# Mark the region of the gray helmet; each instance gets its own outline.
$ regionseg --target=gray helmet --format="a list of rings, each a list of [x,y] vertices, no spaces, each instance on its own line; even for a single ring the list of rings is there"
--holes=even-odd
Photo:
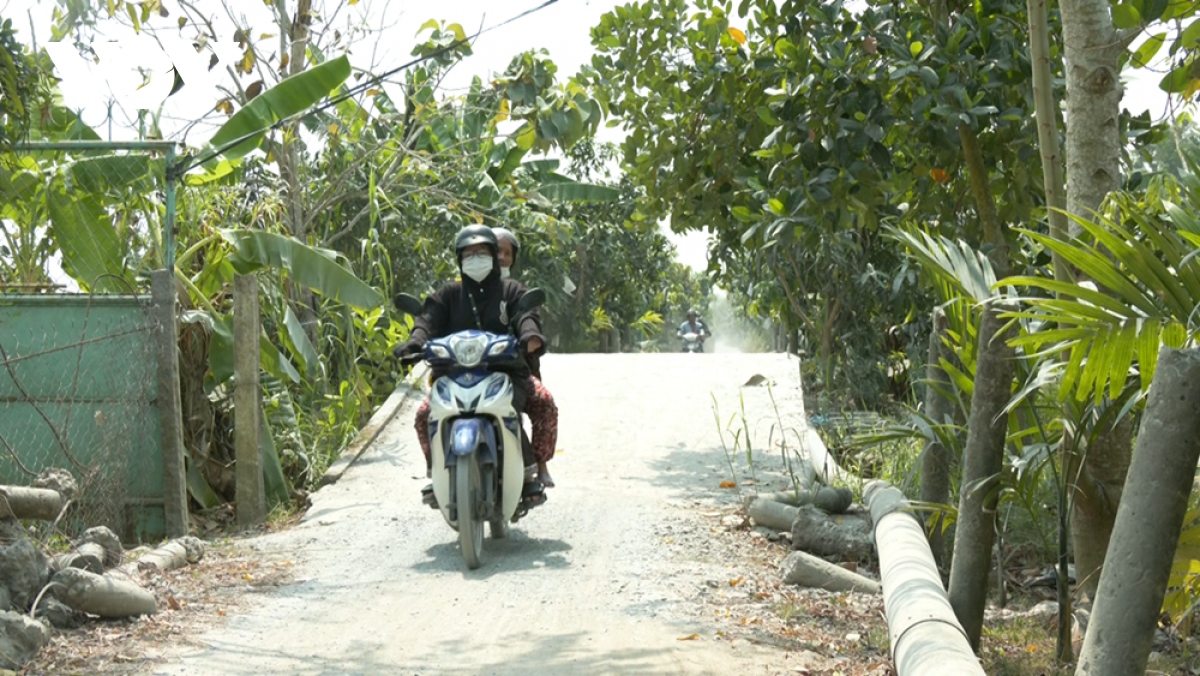
[[[687,313],[688,318],[694,317],[698,317],[698,313],[696,309],[689,309]]]
[[[498,241],[495,233],[490,227],[483,225],[473,225],[462,228],[457,234],[455,240],[455,249],[457,258],[461,262],[463,249],[478,244],[486,244],[495,258],[498,252]]]
[[[520,244],[516,235],[511,231],[503,227],[493,227],[492,230],[498,239],[506,239],[511,243],[513,251],[513,260],[515,262],[519,254],[520,248]]]

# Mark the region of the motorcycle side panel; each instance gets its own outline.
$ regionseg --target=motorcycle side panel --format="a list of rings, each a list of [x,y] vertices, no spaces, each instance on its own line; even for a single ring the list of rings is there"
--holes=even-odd
[[[511,519],[520,501],[524,477],[524,468],[519,435],[501,421],[517,416],[513,406],[513,387],[510,379],[505,374],[482,372],[482,376],[474,385],[464,386],[465,379],[459,378],[457,383],[449,378],[441,378],[435,383],[430,395],[432,437],[431,442],[433,482],[434,492],[443,515],[451,526],[458,527],[449,517],[450,499],[450,474],[447,463],[453,464],[455,456],[450,452],[455,424],[464,418],[478,420],[490,418],[489,424],[494,441],[499,441],[503,459],[503,483],[502,508],[505,519]]]

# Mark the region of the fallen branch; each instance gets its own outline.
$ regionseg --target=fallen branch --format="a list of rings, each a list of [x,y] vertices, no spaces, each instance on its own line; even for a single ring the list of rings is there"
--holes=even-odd
[[[784,583],[825,589],[831,591],[857,592],[877,594],[881,591],[880,583],[819,558],[801,551],[795,551],[786,558],[782,565],[784,572]]]
[[[73,609],[106,618],[119,618],[157,613],[157,604],[154,595],[131,582],[95,574],[76,568],[67,568],[55,574],[53,581],[59,585],[55,590],[55,596],[62,602]]]
[[[64,501],[62,496],[57,492],[52,490],[14,486],[0,486],[0,518],[33,519],[51,521],[56,519],[62,510]]]

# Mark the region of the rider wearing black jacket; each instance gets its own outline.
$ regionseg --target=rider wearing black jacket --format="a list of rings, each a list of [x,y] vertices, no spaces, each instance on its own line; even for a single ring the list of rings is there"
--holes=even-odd
[[[408,342],[396,348],[395,355],[401,358],[411,358],[421,354],[427,341],[465,330],[478,329],[500,334],[515,333],[525,354],[537,356],[545,352],[545,341],[540,328],[540,320],[536,310],[515,318],[516,304],[527,290],[521,283],[501,279],[496,236],[488,226],[477,225],[464,228],[456,235],[455,247],[462,276],[461,281],[449,282],[425,300],[422,314],[414,319],[414,326]],[[509,374],[514,384],[514,407],[530,416],[534,432],[532,443],[533,458],[541,471],[554,452],[557,433],[557,409],[549,392],[530,376],[529,366],[523,358],[495,369]],[[417,410],[416,421],[418,436],[428,466],[431,459],[428,424],[430,410],[427,399]],[[423,491],[428,502],[432,497],[431,486]],[[443,375],[445,369],[434,369],[434,378]]]

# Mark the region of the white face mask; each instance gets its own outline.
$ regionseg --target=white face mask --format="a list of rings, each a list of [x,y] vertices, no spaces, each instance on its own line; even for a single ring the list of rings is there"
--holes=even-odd
[[[491,272],[493,268],[493,260],[490,256],[482,255],[476,255],[467,257],[463,259],[461,269],[463,274],[478,282],[482,282]]]
[[[501,267],[501,279],[509,279],[511,275],[509,267]]]

